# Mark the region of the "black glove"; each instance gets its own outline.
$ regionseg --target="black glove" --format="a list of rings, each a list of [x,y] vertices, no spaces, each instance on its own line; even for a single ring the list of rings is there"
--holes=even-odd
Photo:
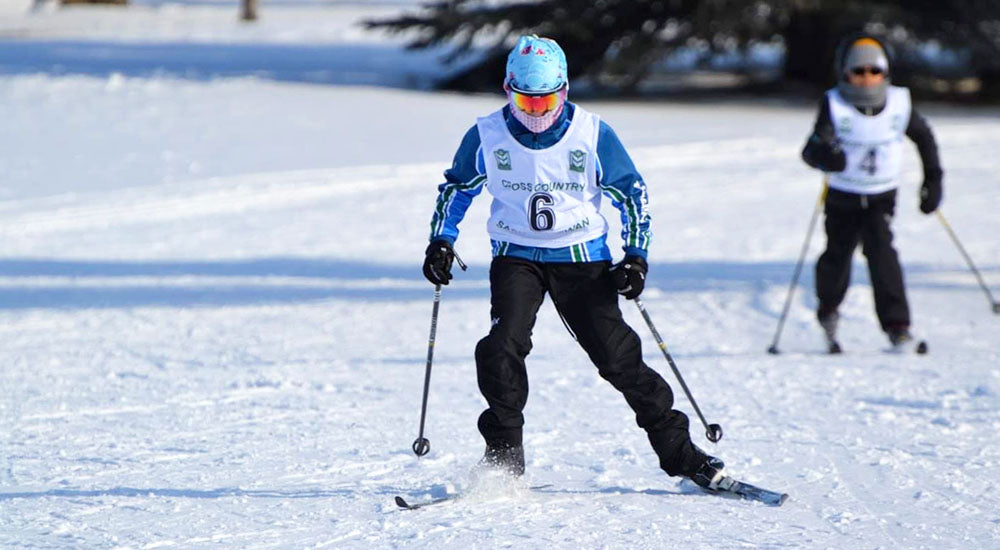
[[[423,272],[428,281],[436,285],[447,285],[452,278],[451,269],[452,264],[455,257],[454,250],[451,244],[445,240],[434,240],[428,246],[425,252],[426,256],[423,266]]]
[[[846,156],[836,139],[825,139],[814,133],[810,137],[801,154],[804,161],[810,166],[821,170],[825,172],[842,172],[846,167]]]
[[[940,181],[925,180],[920,191],[920,202],[919,209],[925,214],[929,214],[935,211],[941,203],[942,197],[942,186]]]
[[[642,257],[633,255],[628,255],[619,263],[613,266],[611,270],[611,274],[618,293],[622,295],[627,299],[633,299],[639,296],[644,288],[645,276],[648,270],[648,266],[646,262]]]

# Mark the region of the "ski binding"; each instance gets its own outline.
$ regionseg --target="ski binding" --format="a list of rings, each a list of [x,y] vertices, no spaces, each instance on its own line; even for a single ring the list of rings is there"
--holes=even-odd
[[[735,479],[724,475],[718,482],[714,489],[705,489],[711,494],[717,494],[721,496],[732,496],[741,498],[747,500],[760,502],[767,505],[778,507],[782,505],[790,496],[786,493],[781,493],[761,488]]]

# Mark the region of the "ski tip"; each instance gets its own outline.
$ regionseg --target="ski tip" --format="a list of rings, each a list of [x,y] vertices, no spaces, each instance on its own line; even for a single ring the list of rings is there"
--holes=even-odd
[[[394,500],[397,506],[401,508],[410,509],[412,508],[410,504],[409,504],[400,496],[395,496]]]
[[[775,504],[776,508],[781,506],[788,500],[789,496],[787,493],[782,493],[778,499],[777,500]]]
[[[928,346],[926,341],[921,340],[916,347],[916,353],[921,355],[928,354]]]

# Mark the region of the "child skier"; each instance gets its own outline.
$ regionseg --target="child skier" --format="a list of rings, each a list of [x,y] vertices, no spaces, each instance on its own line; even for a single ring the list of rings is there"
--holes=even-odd
[[[890,85],[891,70],[889,53],[884,43],[869,35],[856,35],[844,41],[836,57],[837,85],[825,93],[813,131],[801,154],[807,164],[828,173],[829,190],[825,204],[826,249],[817,262],[815,270],[816,292],[818,299],[817,315],[832,354],[841,351],[836,336],[838,310],[849,285],[853,252],[860,241],[867,262],[874,295],[876,313],[882,329],[896,351],[906,349],[913,341],[910,331],[910,315],[900,263],[892,243],[893,235],[890,227],[902,163],[904,135],[916,143],[922,162],[924,175],[920,195],[920,210],[927,215],[939,207],[942,197],[942,176],[935,140],[927,123],[912,106],[908,89]]]
[[[466,133],[440,188],[424,265],[424,274],[432,284],[448,284],[459,224],[472,200],[486,187],[493,196],[488,228],[493,254],[490,275],[492,328],[474,349],[479,387],[489,407],[478,418],[478,427],[487,445],[482,463],[519,476],[524,472],[523,429],[528,387],[525,359],[531,348],[531,330],[546,292],[601,375],[620,391],[636,414],[637,424],[646,431],[661,468],[672,476],[684,476],[709,489],[722,478],[723,462],[706,454],[691,442],[688,417],[673,408],[673,393],[663,377],[643,363],[639,336],[624,322],[618,304],[618,293],[631,300],[642,292],[647,268],[646,257],[651,235],[646,186],[614,131],[597,116],[566,100],[569,87],[565,54],[553,40],[525,35],[509,54],[503,86],[509,101],[502,109],[482,118]],[[603,192],[621,212],[625,258],[613,266],[607,240],[608,223],[599,210]]]

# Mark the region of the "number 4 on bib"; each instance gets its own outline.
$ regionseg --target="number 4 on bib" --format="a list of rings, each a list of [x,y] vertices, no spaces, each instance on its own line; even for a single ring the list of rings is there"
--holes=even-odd
[[[870,176],[874,176],[877,171],[877,152],[876,148],[870,148],[863,158],[859,166],[863,172],[867,172]]]

